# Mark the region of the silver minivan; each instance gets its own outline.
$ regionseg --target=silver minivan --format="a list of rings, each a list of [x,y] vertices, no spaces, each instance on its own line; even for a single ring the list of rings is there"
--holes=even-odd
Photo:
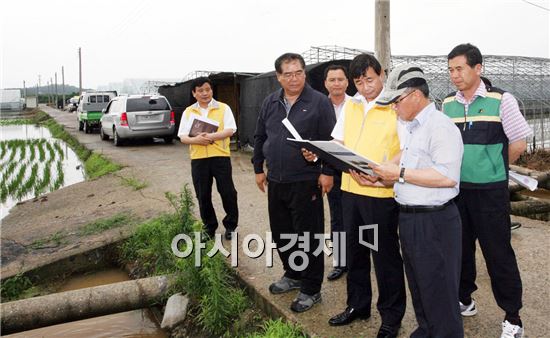
[[[113,137],[115,146],[120,146],[124,141],[128,139],[149,138],[154,137],[163,138],[166,143],[172,143],[175,131],[175,118],[174,113],[168,101],[164,96],[158,95],[132,95],[128,96],[118,96],[112,99],[104,110],[100,122],[100,136],[102,140],[108,140]]]

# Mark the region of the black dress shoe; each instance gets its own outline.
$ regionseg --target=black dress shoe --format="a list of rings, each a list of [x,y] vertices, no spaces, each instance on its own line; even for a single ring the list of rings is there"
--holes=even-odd
[[[346,268],[340,267],[335,267],[332,271],[331,270],[327,276],[327,280],[331,281],[339,279],[347,270]]]
[[[340,326],[349,324],[355,320],[359,318],[360,319],[366,319],[370,318],[370,314],[361,313],[351,307],[347,307],[343,312],[337,315],[336,315],[329,319],[329,325],[334,326]]]
[[[396,338],[399,330],[400,326],[393,326],[382,323],[377,335],[377,338]]]

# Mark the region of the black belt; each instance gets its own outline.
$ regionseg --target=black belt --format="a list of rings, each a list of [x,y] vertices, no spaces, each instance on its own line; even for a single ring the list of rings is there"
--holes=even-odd
[[[400,212],[409,213],[421,213],[438,211],[442,210],[453,203],[453,200],[449,200],[449,201],[441,205],[433,206],[424,206],[422,205],[416,206],[400,205]]]

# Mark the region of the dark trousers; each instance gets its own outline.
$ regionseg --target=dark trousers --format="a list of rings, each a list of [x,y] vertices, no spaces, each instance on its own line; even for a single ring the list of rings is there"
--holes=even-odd
[[[370,259],[371,249],[359,243],[359,226],[377,224],[378,234],[378,251],[372,251],[372,254],[379,293],[377,307],[382,319],[383,323],[394,326],[399,325],[405,313],[406,303],[403,263],[399,250],[399,240],[397,232],[398,212],[398,206],[393,198],[375,198],[353,194],[343,191],[342,200],[344,215],[344,224],[346,232],[346,257],[348,269],[347,280],[347,305],[355,309],[362,314],[370,314],[372,295],[370,272]],[[374,244],[374,230],[364,230],[362,239],[369,243]]]
[[[497,304],[505,311],[507,316],[517,317],[522,306],[522,284],[514,251],[511,245],[511,241],[509,192],[507,187],[496,189],[461,189],[457,202],[462,220],[462,267],[459,297],[462,303],[467,304],[471,303],[471,295],[477,288],[475,283],[476,275],[475,253],[476,249],[475,243],[477,238],[483,254],[491,281],[492,290]]]
[[[418,328],[411,334],[410,338],[439,338],[464,337],[463,326],[458,299],[461,259],[461,225],[460,216],[455,204],[451,204],[444,209],[439,211],[420,213],[409,213],[401,212],[399,218],[399,232],[407,279],[418,324]]]
[[[277,250],[283,265],[286,277],[302,281],[301,292],[310,295],[320,292],[324,271],[324,261],[323,252],[316,256],[312,253],[321,243],[320,237],[314,238],[315,233],[322,237],[324,233],[324,223],[323,204],[321,191],[316,180],[290,183],[284,183],[268,182],[268,204],[270,224],[273,239],[277,246]],[[303,236],[304,232],[308,232],[309,249],[299,249],[300,238],[294,245],[284,251],[280,250],[292,240],[282,237],[283,234]],[[308,260],[306,268],[302,271],[293,268],[290,263],[290,256],[300,251],[304,252]],[[303,263],[302,258],[293,260],[298,266]]]
[[[206,231],[211,236],[213,236],[218,226],[218,222],[212,202],[212,189],[213,179],[215,179],[217,189],[221,197],[224,210],[226,214],[222,222],[225,228],[230,231],[234,231],[238,224],[238,215],[237,192],[234,186],[232,175],[232,169],[230,157],[212,157],[203,159],[195,159],[191,161],[191,167],[193,183],[200,210],[200,215]]]
[[[339,248],[340,241],[335,241],[335,232],[344,232],[343,217],[342,197],[341,184],[341,172],[335,172],[334,176],[334,184],[332,189],[327,195],[329,205],[330,213],[331,235],[332,240],[333,238],[333,247],[334,267],[344,267],[344,265],[340,258],[339,252],[344,248]]]

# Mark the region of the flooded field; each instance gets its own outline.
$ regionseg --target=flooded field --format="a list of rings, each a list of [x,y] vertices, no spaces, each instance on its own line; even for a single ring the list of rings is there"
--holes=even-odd
[[[10,125],[0,126],[0,220],[8,214],[10,209],[18,203],[84,180],[84,171],[81,163],[76,155],[64,142],[54,139],[46,128],[27,124],[22,125]]]

